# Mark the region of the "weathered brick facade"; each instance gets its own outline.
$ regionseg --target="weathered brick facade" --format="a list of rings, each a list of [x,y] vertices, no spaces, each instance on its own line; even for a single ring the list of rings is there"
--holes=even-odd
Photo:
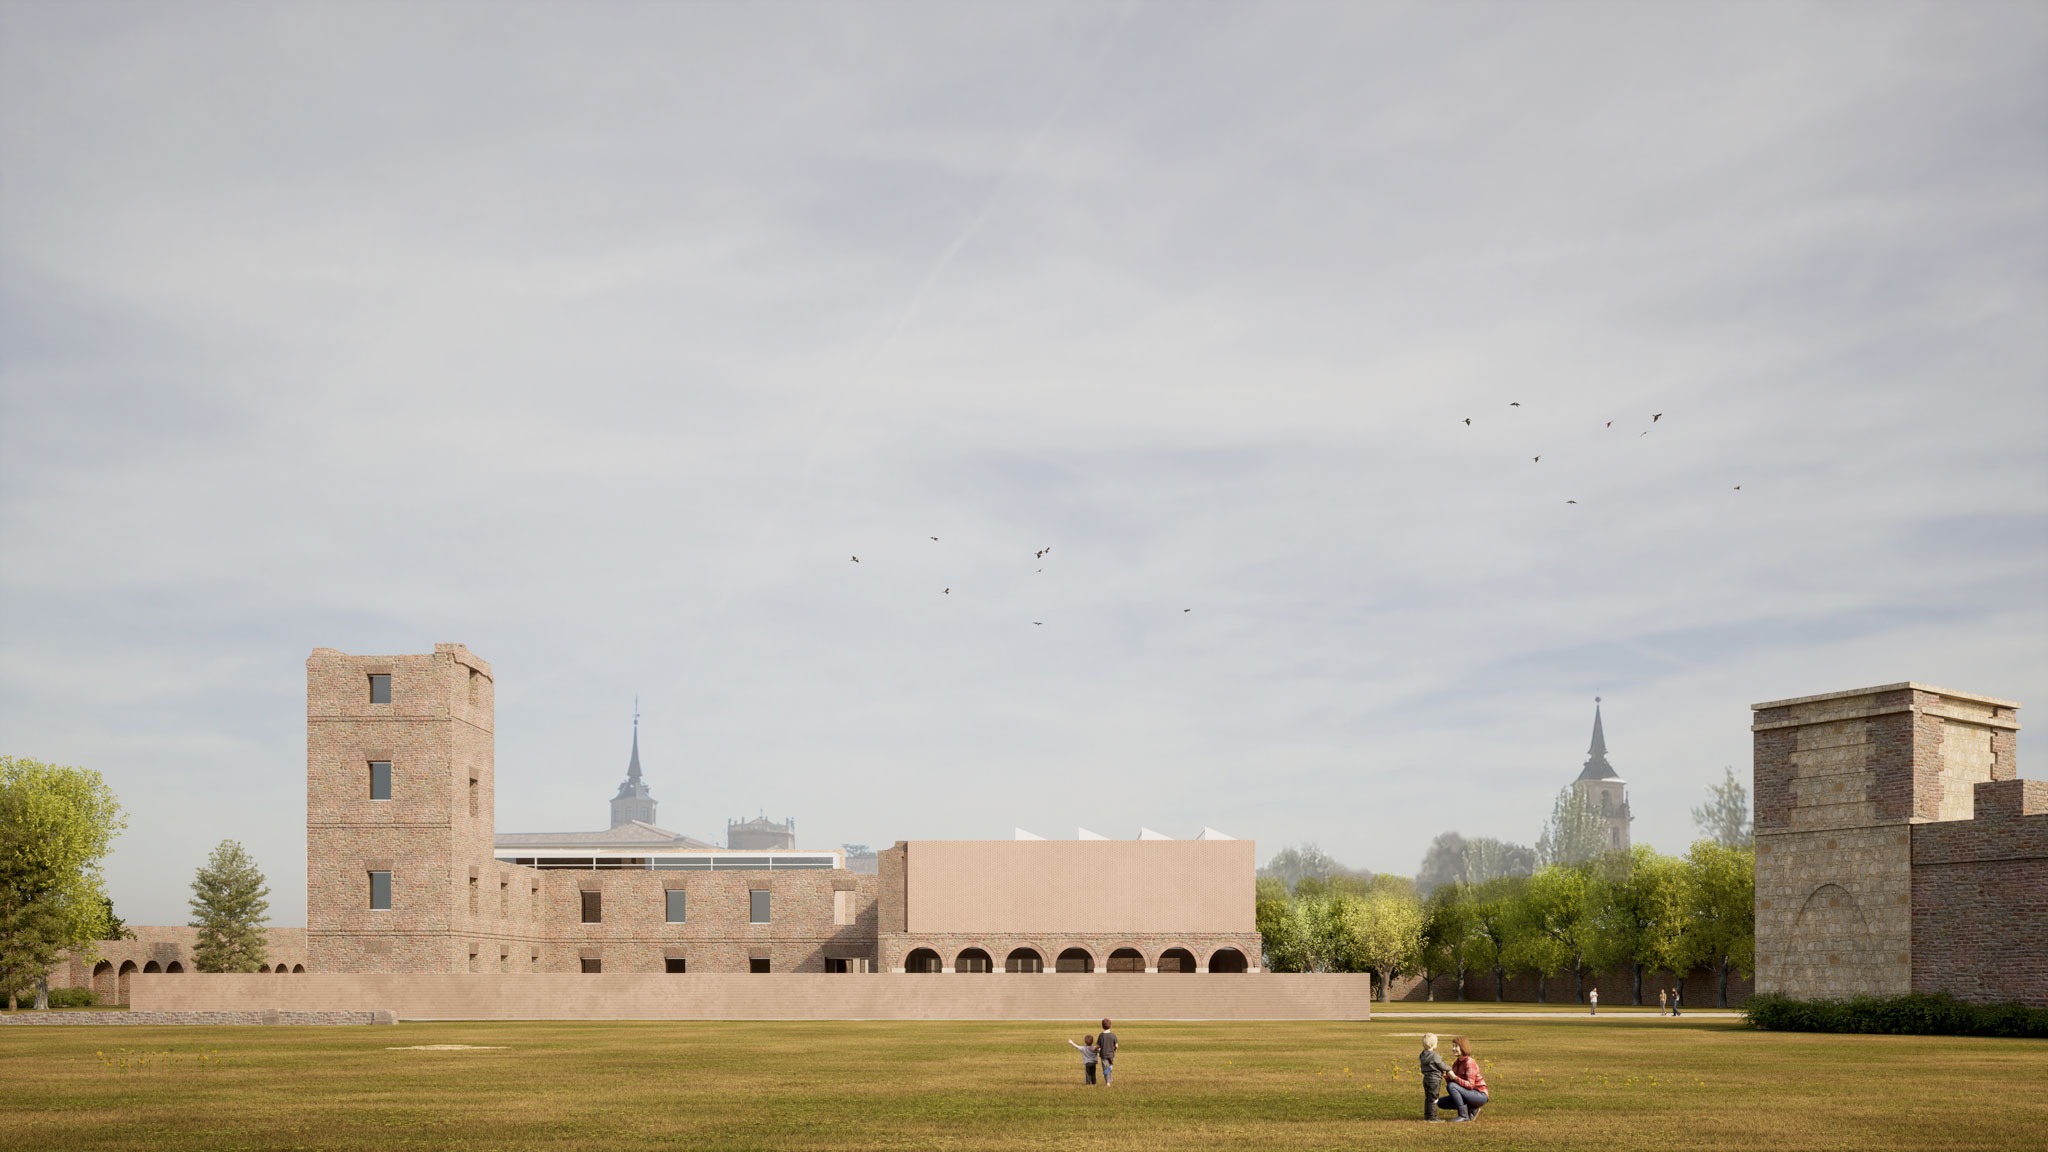
[[[1971,999],[2048,1003],[2048,786],[2016,778],[2016,703],[1908,683],[1753,705],[1755,819],[1757,836],[1756,988],[1801,998],[1943,990]]]

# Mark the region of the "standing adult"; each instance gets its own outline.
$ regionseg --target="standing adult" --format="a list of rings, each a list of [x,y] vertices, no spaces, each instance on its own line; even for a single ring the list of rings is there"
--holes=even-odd
[[[1096,1039],[1096,1044],[1103,1086],[1109,1086],[1112,1081],[1114,1061],[1119,1040],[1112,1029],[1112,1021],[1105,1017],[1101,1022],[1101,1031]]]
[[[1660,987],[1659,995],[1660,1016],[1668,1013],[1669,1005],[1669,993],[1664,989]]]
[[[1590,990],[1588,998],[1590,1005],[1589,1015],[1597,1015],[1597,1010],[1599,999],[1599,993],[1596,986]]]
[[[1680,1015],[1680,1010],[1681,988],[1674,988],[1671,993],[1670,1008],[1670,1014],[1674,1017]]]

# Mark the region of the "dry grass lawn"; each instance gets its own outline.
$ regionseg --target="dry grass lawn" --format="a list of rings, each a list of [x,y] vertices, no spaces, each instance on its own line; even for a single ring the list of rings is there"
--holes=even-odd
[[[1590,1021],[1576,1014],[1548,1019],[1386,1020],[1363,1024],[1124,1023],[1116,1087],[1083,1089],[1077,1055],[1062,1040],[1085,1029],[1035,1023],[421,1023],[371,1028],[0,1027],[0,1147],[28,1149],[590,1149],[1112,1149],[1543,1148],[1566,1149],[2002,1149],[2039,1148],[2048,1127],[2048,1045],[2027,1041],[1755,1033],[1736,1022],[1629,1015]],[[1422,1125],[1414,1057],[1423,1028],[1470,1035],[1496,1100],[1474,1125]],[[414,1045],[476,1045],[466,1050],[417,1050]]]

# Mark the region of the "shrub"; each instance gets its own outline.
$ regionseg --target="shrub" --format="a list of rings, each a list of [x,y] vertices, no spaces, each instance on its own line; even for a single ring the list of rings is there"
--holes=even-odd
[[[1845,1000],[1799,1000],[1775,994],[1753,996],[1743,1008],[1751,1026],[1765,1030],[1822,1032],[2048,1038],[2048,1011],[2014,1003],[1984,1005],[1963,1002],[1946,993],[1915,993],[1892,997],[1861,996]]]
[[[55,1009],[91,1007],[97,1003],[95,992],[89,987],[51,989],[48,998],[49,1007]]]

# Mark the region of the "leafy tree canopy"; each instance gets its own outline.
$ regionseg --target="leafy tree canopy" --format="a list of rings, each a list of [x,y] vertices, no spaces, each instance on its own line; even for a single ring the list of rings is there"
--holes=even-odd
[[[107,935],[109,908],[99,864],[126,823],[120,805],[97,771],[0,755],[0,992],[12,999],[44,978],[60,953],[72,948],[89,958],[96,956],[92,944]]]
[[[253,860],[237,841],[224,840],[195,875],[190,903],[194,916],[190,924],[198,930],[193,963],[201,972],[254,972],[266,963],[267,884]]]
[[[1692,818],[1700,834],[1725,847],[1739,848],[1754,845],[1754,837],[1748,790],[1737,777],[1732,767],[1724,767],[1724,781],[1709,788],[1710,798],[1707,804],[1691,809]]]

